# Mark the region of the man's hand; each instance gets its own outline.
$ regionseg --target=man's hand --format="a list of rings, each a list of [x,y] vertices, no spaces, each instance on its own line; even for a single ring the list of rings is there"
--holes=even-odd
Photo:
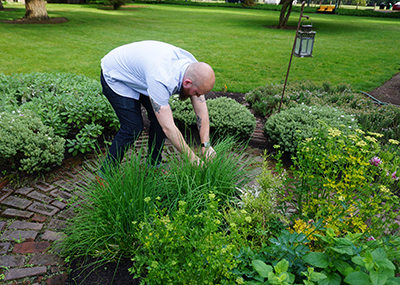
[[[211,147],[205,148],[207,147],[202,147],[202,155],[205,155],[206,159],[211,159],[216,156],[216,154],[215,150]]]

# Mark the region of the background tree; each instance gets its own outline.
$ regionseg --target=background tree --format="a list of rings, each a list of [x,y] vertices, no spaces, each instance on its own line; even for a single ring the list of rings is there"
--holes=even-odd
[[[291,13],[292,9],[293,0],[281,0],[280,4],[282,5],[281,11],[280,14],[278,29],[285,29],[287,25],[288,20]]]
[[[254,0],[244,0],[243,5],[243,6],[247,7],[245,6],[254,6],[255,5]]]
[[[2,0],[0,0],[0,10],[5,10],[4,6],[2,4]]]
[[[47,11],[45,7],[45,3],[44,0],[26,0],[25,2],[26,12],[24,17],[25,19],[42,20],[48,20],[49,18]]]

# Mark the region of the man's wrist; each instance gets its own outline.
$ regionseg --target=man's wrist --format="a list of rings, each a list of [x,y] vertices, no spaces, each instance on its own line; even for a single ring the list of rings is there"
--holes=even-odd
[[[201,143],[201,147],[203,147],[207,148],[211,147],[211,144],[208,140],[207,142]]]

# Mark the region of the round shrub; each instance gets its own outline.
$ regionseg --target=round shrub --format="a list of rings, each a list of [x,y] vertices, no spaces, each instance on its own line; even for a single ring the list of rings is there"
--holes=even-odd
[[[346,114],[345,112],[335,108],[324,106],[318,106],[310,107],[306,105],[299,105],[299,106],[282,111],[270,117],[264,126],[264,131],[271,139],[274,143],[279,144],[283,150],[294,154],[297,148],[298,143],[304,139],[313,137],[317,131],[323,128],[330,127],[340,129],[345,133],[352,132],[358,128],[357,120],[351,115]]]
[[[53,129],[45,126],[36,114],[28,110],[22,111],[17,111],[8,112],[0,112],[0,165],[4,166],[8,166],[12,169],[17,169],[28,173],[39,172],[43,170],[49,170],[50,166],[55,164],[60,165],[64,155],[64,148],[65,140],[54,134]]]
[[[247,139],[253,132],[256,125],[256,121],[254,116],[245,106],[230,98],[224,97],[221,97],[206,101],[208,109],[210,121],[210,131],[219,137],[235,137],[239,139]],[[196,117],[191,102],[188,100],[181,102],[174,96],[170,101],[170,103],[174,118],[177,122],[187,126],[194,126],[196,123]]]

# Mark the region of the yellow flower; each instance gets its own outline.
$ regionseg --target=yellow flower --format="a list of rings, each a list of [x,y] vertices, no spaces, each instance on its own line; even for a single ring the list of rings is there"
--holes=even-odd
[[[383,134],[371,132],[368,132],[368,134],[375,136],[379,138],[379,137],[383,137]]]
[[[387,194],[391,193],[390,192],[390,191],[386,186],[382,185],[379,186],[379,187],[381,191]]]
[[[247,216],[245,219],[246,222],[251,223],[252,219],[250,216]]]
[[[210,195],[209,193],[209,199],[212,200],[215,198],[215,194],[211,193]]]
[[[333,137],[340,136],[342,134],[340,130],[336,129],[332,129],[332,128],[328,130],[329,135]]]
[[[147,203],[149,203],[151,200],[151,198],[149,197],[147,197],[143,200]]]
[[[365,139],[371,142],[376,143],[377,142],[376,138],[370,136],[366,136]]]
[[[361,140],[362,141],[357,142],[356,145],[360,147],[367,146],[367,143]]]
[[[364,134],[366,133],[360,129],[358,129],[355,130],[357,133]]]
[[[245,283],[243,278],[242,277],[238,277],[236,280],[236,283],[239,284],[244,284]]]
[[[397,145],[399,145],[399,141],[393,139],[389,139],[389,143]]]

